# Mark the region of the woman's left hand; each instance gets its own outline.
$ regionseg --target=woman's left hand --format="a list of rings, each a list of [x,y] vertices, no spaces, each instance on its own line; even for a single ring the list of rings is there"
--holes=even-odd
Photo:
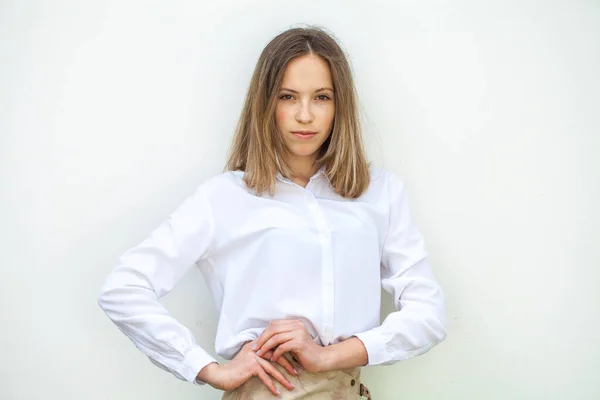
[[[295,319],[273,320],[256,341],[255,350],[259,356],[263,356],[273,350],[271,361],[276,362],[285,352],[290,352],[302,366],[306,370],[310,372],[320,372],[324,370],[323,347],[317,344],[309,333],[305,326],[300,320]]]

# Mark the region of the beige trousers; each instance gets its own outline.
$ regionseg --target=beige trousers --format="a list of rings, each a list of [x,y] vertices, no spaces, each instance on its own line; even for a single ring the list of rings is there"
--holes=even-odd
[[[299,399],[306,400],[359,400],[363,398],[371,399],[369,391],[360,381],[360,368],[331,371],[319,373],[312,373],[305,370],[294,360],[290,357],[286,357],[300,374],[297,376],[290,375],[280,364],[272,364],[296,387],[290,391],[274,380],[274,384],[281,394],[279,397],[274,396],[262,382],[257,377],[253,377],[237,389],[223,393],[222,400],[259,400],[268,399],[295,400]]]

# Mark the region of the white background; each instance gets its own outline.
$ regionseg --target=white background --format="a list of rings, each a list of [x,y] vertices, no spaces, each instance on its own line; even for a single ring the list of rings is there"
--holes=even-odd
[[[600,399],[600,342],[600,160],[600,3],[596,1],[334,1],[272,2],[224,1],[25,1],[0,1],[0,226],[1,399],[219,399],[220,391],[180,381],[151,364],[103,314],[95,302],[101,285],[121,253],[142,240],[205,179],[221,171],[253,67],[263,46],[276,34],[296,23],[322,24],[334,32],[350,55],[363,108],[370,159],[404,177],[418,223],[425,235],[437,277],[447,293],[449,339],[424,356],[392,366],[364,369],[364,379],[377,399],[503,399]],[[194,269],[164,301],[171,312],[194,331],[200,343],[212,352],[217,315],[200,274]],[[388,298],[383,312],[391,310]]]

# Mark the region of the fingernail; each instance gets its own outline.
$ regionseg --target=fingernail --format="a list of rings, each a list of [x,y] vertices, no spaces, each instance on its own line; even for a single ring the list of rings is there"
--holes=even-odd
[[[256,350],[257,346],[255,343],[252,348],[252,350]]]
[[[293,370],[296,375],[298,375],[299,374],[297,370],[294,368]]]
[[[278,395],[278,396],[282,394],[279,392],[281,391],[277,390],[276,391]]]
[[[262,354],[261,353],[261,350],[259,350],[255,353],[258,355]]]

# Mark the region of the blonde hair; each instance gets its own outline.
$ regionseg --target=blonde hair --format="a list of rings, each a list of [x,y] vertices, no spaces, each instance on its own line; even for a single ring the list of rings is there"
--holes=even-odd
[[[320,148],[316,164],[327,166],[325,171],[334,190],[340,195],[346,198],[357,198],[367,189],[370,180],[369,169],[362,141],[360,123],[358,115],[356,93],[350,66],[346,56],[333,37],[320,28],[311,27],[290,29],[280,34],[270,41],[261,53],[254,71],[236,130],[225,170],[244,170],[244,180],[247,186],[259,193],[268,192],[273,195],[278,171],[287,178],[291,176],[291,169],[285,160],[286,148],[275,122],[275,109],[286,66],[292,59],[309,54],[317,55],[327,62],[331,72],[336,106],[332,131],[329,137]]]

